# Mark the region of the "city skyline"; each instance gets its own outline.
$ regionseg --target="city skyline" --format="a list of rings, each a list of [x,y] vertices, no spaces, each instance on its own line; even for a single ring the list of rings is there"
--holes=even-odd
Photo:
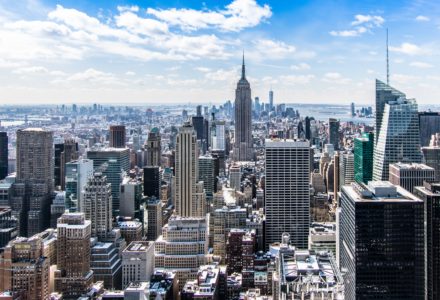
[[[0,51],[0,72],[3,94],[0,100],[1,104],[31,104],[35,102],[53,104],[84,103],[131,103],[135,104],[176,103],[222,103],[226,100],[233,100],[234,87],[240,71],[241,51],[245,50],[249,79],[254,95],[267,103],[269,90],[273,87],[275,103],[356,103],[370,105],[374,103],[374,78],[386,79],[385,48],[386,27],[390,32],[390,85],[407,93],[422,105],[434,104],[440,92],[436,86],[440,78],[436,73],[438,43],[429,38],[438,34],[440,5],[432,1],[407,1],[398,3],[371,1],[367,3],[307,1],[300,3],[252,0],[207,1],[201,4],[195,1],[173,1],[159,2],[125,1],[111,2],[29,0],[12,4],[0,0],[0,33],[2,37]]]

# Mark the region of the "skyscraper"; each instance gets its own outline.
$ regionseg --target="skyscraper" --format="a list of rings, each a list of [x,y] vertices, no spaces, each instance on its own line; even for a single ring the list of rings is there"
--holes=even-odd
[[[91,221],[91,236],[100,239],[106,239],[112,228],[112,201],[111,184],[107,182],[106,176],[96,171],[93,176],[89,177],[86,185],[84,188],[80,206],[80,211],[85,214],[85,218]]]
[[[270,111],[272,111],[274,107],[274,91],[273,93],[272,88],[269,92],[269,105]]]
[[[81,192],[86,184],[89,177],[93,175],[93,161],[89,159],[81,159],[66,163],[65,179],[66,187],[65,202],[66,200],[66,209],[72,212],[75,212],[80,210],[79,206],[81,202],[82,193]]]
[[[426,267],[426,282],[427,300],[440,299],[440,280],[439,282],[440,274],[440,183],[435,183],[425,182],[422,186],[416,187],[414,190],[414,195],[423,200],[424,204],[424,214],[425,230],[424,235],[425,239]]]
[[[428,146],[430,142],[432,135],[440,132],[440,113],[438,112],[434,112],[428,111],[430,112],[420,112],[419,115],[419,126],[420,138],[421,146]]]
[[[6,132],[0,132],[0,180],[3,180],[8,174],[8,137]]]
[[[13,213],[20,221],[20,235],[25,236],[31,236],[46,229],[50,224],[50,205],[54,182],[53,139],[53,133],[39,128],[30,128],[17,131],[17,179],[12,188],[12,205]]]
[[[423,156],[425,164],[435,169],[435,181],[439,182],[440,180],[440,133],[436,133],[438,134],[433,135],[429,146],[422,147]]]
[[[192,126],[187,123],[180,128],[176,143],[176,156],[175,179],[175,200],[176,214],[183,217],[203,217],[206,212],[206,205],[196,194],[198,179],[198,151],[196,135]]]
[[[375,120],[375,146],[379,138],[379,133],[381,129],[383,116],[384,115],[385,105],[386,104],[392,101],[395,101],[400,98],[405,98],[406,96],[405,94],[393,88],[380,80],[376,79],[376,97]]]
[[[371,133],[364,133],[361,137],[355,138],[354,143],[354,180],[359,183],[367,183],[372,180],[373,168],[373,160],[374,138],[374,134],[370,132]]]
[[[236,161],[249,161],[253,160],[253,150],[252,127],[252,102],[250,85],[245,76],[245,71],[244,54],[243,56],[242,71],[241,78],[237,83],[235,103],[235,134],[234,157]]]
[[[339,223],[339,265],[341,270],[345,270],[344,278],[345,286],[345,299],[424,299],[424,281],[425,277],[424,268],[424,225],[423,202],[403,188],[382,181],[378,182],[370,181],[368,187],[359,184],[342,187],[341,191]]]
[[[390,164],[389,169],[389,181],[393,184],[398,185],[410,192],[413,193],[416,186],[423,186],[423,181],[433,182],[435,179],[435,170],[431,167],[424,164],[414,163],[399,163]]]
[[[63,294],[64,298],[69,298],[78,297],[87,292],[87,289],[93,284],[93,273],[90,268],[90,248],[91,226],[90,220],[86,220],[83,213],[65,213],[58,219],[57,228],[57,269],[55,272],[55,290]]]
[[[354,181],[354,156],[352,152],[343,153],[341,152],[339,156],[340,156],[339,167],[339,185],[338,189],[343,185],[347,185]],[[336,191],[336,187],[335,185],[335,189]]]
[[[414,99],[406,99],[401,97],[394,101],[388,101],[384,107],[381,127],[374,151],[373,160],[373,180],[388,180],[389,174],[389,164],[397,162],[412,162],[417,163],[421,162],[421,153],[419,132],[418,119],[417,104]]]
[[[339,120],[332,118],[330,118],[329,121],[328,133],[329,137],[329,143],[333,145],[335,150],[339,150],[339,127],[340,125]]]
[[[295,141],[291,140],[281,141],[266,140],[265,148],[266,160],[265,194],[266,208],[266,247],[272,243],[279,241],[281,235],[285,232],[289,233],[292,241],[295,246],[300,249],[306,249],[308,245],[308,239],[310,220],[310,214],[309,210],[310,204],[309,186],[310,178],[310,145],[308,141]]]
[[[211,198],[212,199],[213,194],[215,190],[215,185],[216,181],[215,174],[215,158],[208,154],[201,156],[198,159],[198,175],[199,175],[198,179],[199,181],[203,181],[203,186],[206,193],[206,196]]]
[[[122,174],[128,172],[130,168],[129,157],[129,149],[121,148],[103,148],[101,149],[93,149],[87,152],[87,158],[93,160],[93,165],[95,170],[99,168],[101,173],[106,176],[108,181],[111,185],[112,201],[113,201],[112,206],[114,215],[117,216],[119,209],[120,185],[122,181]]]
[[[146,140],[147,157],[146,162],[147,160],[147,166],[154,166],[158,167],[161,166],[161,138],[159,128],[155,127],[149,132],[147,142]]]
[[[144,187],[143,190],[144,196],[153,197],[160,199],[160,194],[161,184],[160,171],[159,167],[151,166],[147,166],[143,168],[143,183]]]
[[[66,163],[78,159],[78,144],[72,139],[67,139],[61,144],[55,144],[55,169],[54,174],[55,182],[55,186],[60,186],[61,190],[65,190],[65,171]]]
[[[126,144],[126,135],[125,126],[123,125],[112,125],[114,126],[110,126],[109,147],[114,148],[125,148]]]
[[[355,104],[353,101],[351,104],[351,115],[353,118],[356,114],[355,108]]]

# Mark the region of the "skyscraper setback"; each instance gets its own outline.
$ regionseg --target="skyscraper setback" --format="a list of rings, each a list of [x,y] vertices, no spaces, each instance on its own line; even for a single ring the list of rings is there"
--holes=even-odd
[[[236,161],[249,161],[253,160],[253,153],[252,126],[252,102],[250,85],[246,78],[244,56],[243,54],[242,70],[241,77],[237,84],[235,102],[235,134],[234,157]]]

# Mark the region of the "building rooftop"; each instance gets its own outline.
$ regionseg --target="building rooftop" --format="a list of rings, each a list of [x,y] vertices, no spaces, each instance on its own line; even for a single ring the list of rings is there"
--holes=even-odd
[[[131,242],[123,251],[124,252],[135,252],[146,251],[150,246],[154,244],[154,242],[144,241],[133,241],[135,242]]]
[[[401,187],[393,184],[388,181],[369,181],[368,186],[364,184],[353,183],[350,185],[343,186],[342,190],[346,193],[353,199],[358,202],[372,201],[383,202],[421,202],[421,200],[408,191]]]
[[[400,170],[433,170],[434,172],[434,168],[431,167],[421,163],[408,163],[398,162],[396,163],[390,164],[390,168],[394,167]]]

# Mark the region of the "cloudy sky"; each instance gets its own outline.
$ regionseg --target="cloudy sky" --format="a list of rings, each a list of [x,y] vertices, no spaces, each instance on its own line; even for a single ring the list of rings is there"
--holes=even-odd
[[[352,102],[374,104],[374,78],[386,79],[385,50],[386,27],[390,33],[390,56],[391,84],[422,104],[440,103],[440,2],[436,0],[400,0],[330,1],[210,0],[205,2],[188,0],[163,1],[149,0],[138,1],[78,0],[58,1],[44,0],[0,1],[0,104],[59,103],[108,103],[121,104],[136,103],[149,105],[160,103],[221,103],[234,97],[234,90],[240,69],[242,51],[245,51],[247,73],[254,95],[266,102],[270,86],[274,90],[276,102],[348,103]]]

